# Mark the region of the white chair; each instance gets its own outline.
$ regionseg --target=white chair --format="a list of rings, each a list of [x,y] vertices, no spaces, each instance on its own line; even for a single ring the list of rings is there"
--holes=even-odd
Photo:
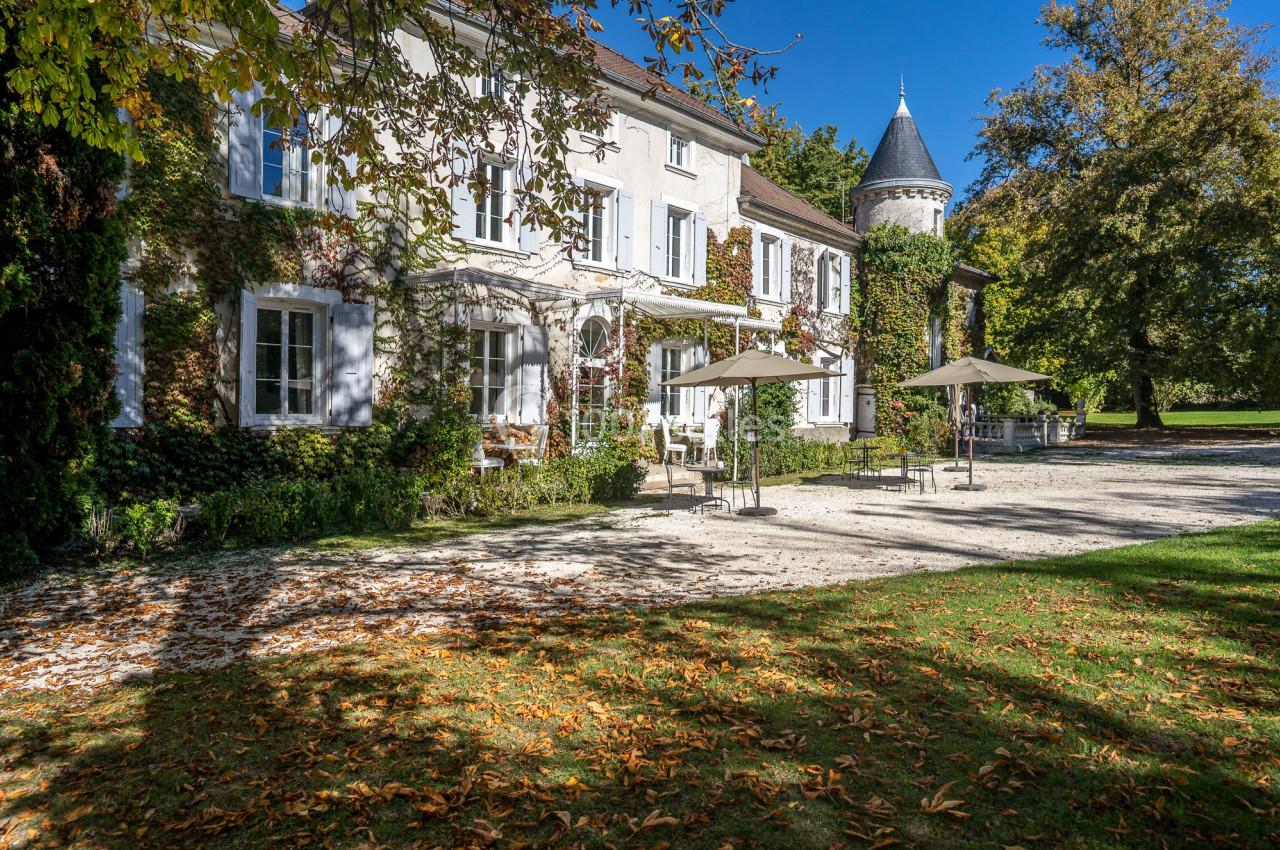
[[[535,451],[532,455],[526,455],[518,458],[517,463],[521,465],[541,466],[545,455],[548,438],[549,426],[543,425],[539,427],[538,439]]]
[[[688,450],[689,446],[682,443],[674,443],[672,440],[670,419],[662,416],[661,420],[664,442],[663,460],[665,462],[671,459],[673,455],[679,455],[681,466],[685,463],[686,454]]]
[[[708,418],[704,424],[701,448],[701,462],[708,465],[717,459],[717,446],[720,427],[720,422],[718,418],[713,416]]]

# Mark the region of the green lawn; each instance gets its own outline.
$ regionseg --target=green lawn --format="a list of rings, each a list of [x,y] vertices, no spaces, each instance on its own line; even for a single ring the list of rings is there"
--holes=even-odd
[[[433,640],[371,639],[362,645],[138,682],[92,694],[10,694],[0,697],[0,846],[33,836],[49,847],[513,847],[776,848],[824,850],[833,847],[1275,847],[1280,840],[1280,521],[1073,557],[872,581],[835,589],[727,599],[675,608],[499,627]]]
[[[1184,411],[1166,412],[1161,414],[1162,420],[1166,426],[1177,427],[1270,427],[1280,426],[1280,410],[1258,411],[1251,410],[1219,411],[1207,410],[1205,411]],[[1136,413],[1130,412],[1112,412],[1092,413],[1088,415],[1088,425],[1131,427],[1136,426]]]

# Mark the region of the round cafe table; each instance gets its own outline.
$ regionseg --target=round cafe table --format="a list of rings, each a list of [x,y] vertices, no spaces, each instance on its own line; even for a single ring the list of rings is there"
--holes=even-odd
[[[716,474],[724,471],[725,467],[721,465],[694,465],[684,467],[688,470],[698,472],[702,474],[704,483],[704,494],[707,499],[718,504],[723,503],[728,510],[728,503],[725,499],[714,496],[714,478]]]

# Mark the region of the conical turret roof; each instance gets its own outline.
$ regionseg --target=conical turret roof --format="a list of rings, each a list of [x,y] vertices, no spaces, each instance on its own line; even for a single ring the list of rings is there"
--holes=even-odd
[[[949,193],[952,189],[942,178],[905,103],[905,91],[900,89],[900,99],[898,107],[883,135],[855,191],[894,185],[919,185],[943,188]]]

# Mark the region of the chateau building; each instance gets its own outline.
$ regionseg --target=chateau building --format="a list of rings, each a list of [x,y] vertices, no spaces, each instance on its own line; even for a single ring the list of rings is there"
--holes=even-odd
[[[582,213],[586,250],[573,252],[521,222],[512,189],[523,166],[480,149],[463,166],[482,169],[490,188],[478,198],[464,184],[452,190],[453,238],[458,258],[409,281],[455,293],[440,321],[465,329],[472,413],[481,421],[520,427],[548,426],[551,411],[569,411],[569,442],[587,441],[624,390],[624,363],[643,360],[648,388],[642,415],[652,429],[700,424],[726,406],[722,391],[663,388],[662,381],[708,363],[710,329],[733,327],[737,344],[782,349],[789,334],[804,339],[803,354],[843,375],[801,386],[795,430],[814,439],[847,439],[855,419],[856,374],[849,312],[861,231],[887,221],[939,234],[952,188],[941,178],[902,97],[860,185],[851,189],[852,223],[839,221],[769,180],[748,164],[764,140],[609,48],[599,46],[596,64],[614,117],[602,140],[585,133],[566,165],[590,198]],[[222,422],[248,428],[357,427],[370,424],[393,358],[374,339],[384,305],[348,302],[338,290],[306,279],[262,282],[217,306],[218,392]],[[354,216],[363,189],[314,191],[325,183],[308,162],[306,147],[281,150],[278,131],[252,114],[255,90],[238,95],[220,130],[227,169],[227,194],[256,204],[324,209]],[[118,340],[122,428],[146,422],[144,298],[127,282]],[[751,283],[742,304],[706,298],[709,251],[750,251]],[[481,23],[455,19],[457,37],[481,52],[489,35]],[[639,352],[622,351],[637,325],[679,328],[669,336],[652,331]],[[478,95],[502,87],[501,70],[471,81]],[[405,32],[405,41],[427,72],[431,60],[425,43]],[[964,285],[980,288],[984,274],[967,269]]]

